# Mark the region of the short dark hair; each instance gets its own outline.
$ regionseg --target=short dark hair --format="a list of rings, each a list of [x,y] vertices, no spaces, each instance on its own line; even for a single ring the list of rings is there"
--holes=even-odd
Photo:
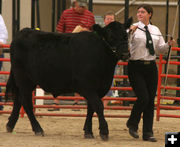
[[[137,9],[143,8],[150,14],[151,12],[151,15],[150,20],[152,18],[153,14],[153,9],[151,5],[147,4],[142,4],[140,5],[139,5]]]

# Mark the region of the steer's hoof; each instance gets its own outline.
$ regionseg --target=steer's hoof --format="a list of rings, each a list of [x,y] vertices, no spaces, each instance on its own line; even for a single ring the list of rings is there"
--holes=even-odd
[[[93,139],[94,137],[94,135],[92,134],[84,134],[84,138],[89,139]]]
[[[108,135],[100,134],[101,139],[104,141],[108,141],[109,137]]]
[[[35,135],[38,136],[44,136],[44,131],[40,132],[35,132]]]
[[[6,124],[6,128],[7,132],[11,132],[10,133],[14,130],[12,128],[7,125]]]

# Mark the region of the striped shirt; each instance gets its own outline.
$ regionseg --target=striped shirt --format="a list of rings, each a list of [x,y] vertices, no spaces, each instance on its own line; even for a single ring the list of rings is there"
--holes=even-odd
[[[89,10],[85,10],[83,14],[78,14],[80,13],[75,12],[74,8],[70,8],[70,9],[65,10],[61,16],[61,17],[56,28],[57,31],[63,33],[70,33],[74,30],[77,25],[81,25],[79,26],[84,27],[90,30],[91,30],[92,25],[95,24],[95,21],[93,13],[92,14]]]

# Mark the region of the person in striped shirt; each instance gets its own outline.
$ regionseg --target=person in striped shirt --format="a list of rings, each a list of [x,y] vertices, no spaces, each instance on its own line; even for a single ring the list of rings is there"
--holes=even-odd
[[[81,31],[91,31],[91,26],[95,24],[95,21],[93,13],[88,10],[87,9],[87,0],[73,0],[72,7],[72,8],[65,10],[61,16],[61,17],[57,25],[56,30],[60,33],[72,33],[74,29],[78,26],[81,26]]]

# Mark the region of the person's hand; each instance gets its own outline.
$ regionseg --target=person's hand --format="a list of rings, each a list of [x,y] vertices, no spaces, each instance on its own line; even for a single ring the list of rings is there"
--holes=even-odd
[[[76,33],[86,31],[90,31],[88,28],[80,26],[79,24],[78,26],[76,26],[72,33]]]
[[[173,46],[175,42],[176,44],[176,41],[172,38],[168,41],[168,45]]]
[[[87,28],[83,27],[81,30],[81,32],[84,31],[91,31]]]
[[[131,25],[130,30],[129,31],[133,34],[136,30],[138,27],[139,26]]]
[[[4,44],[1,42],[0,43],[0,55],[2,55],[3,51],[2,45]]]
[[[0,50],[2,47],[3,43],[1,41],[0,44]]]

